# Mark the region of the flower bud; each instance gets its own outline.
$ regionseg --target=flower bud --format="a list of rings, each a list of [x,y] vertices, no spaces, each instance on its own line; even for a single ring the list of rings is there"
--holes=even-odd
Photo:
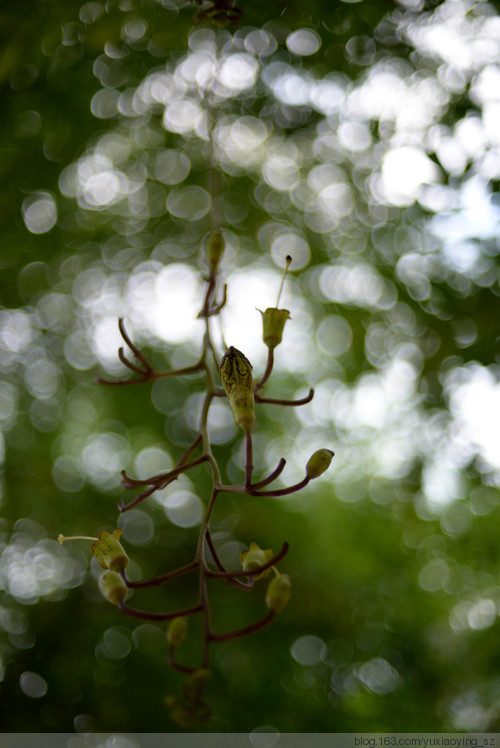
[[[282,342],[283,331],[286,322],[290,317],[290,312],[285,309],[269,308],[264,311],[266,312],[261,312],[263,320],[263,340],[267,347],[272,350],[273,349]]]
[[[117,605],[124,600],[127,594],[127,588],[125,582],[118,572],[109,570],[100,575],[99,582],[99,587],[101,592],[106,599],[113,604]]]
[[[116,529],[111,533],[103,529],[99,534],[98,538],[91,547],[91,553],[98,559],[101,568],[117,571],[124,569],[128,566],[129,559],[125,551],[119,541],[123,531],[122,529]]]
[[[252,366],[242,352],[231,346],[221,361],[220,370],[220,377],[231,407],[236,424],[246,431],[250,430],[255,423],[253,382],[252,375]]]
[[[207,238],[205,245],[206,258],[211,271],[214,272],[217,268],[225,248],[224,238],[220,232],[212,232]]]
[[[180,646],[183,642],[186,636],[188,627],[188,622],[186,617],[179,616],[170,621],[167,631],[167,640],[170,645],[174,647]]]
[[[189,675],[183,683],[181,692],[184,699],[190,701],[200,703],[203,689],[207,680],[210,675],[210,671],[205,668],[199,668]]]
[[[270,561],[273,558],[274,554],[271,549],[263,550],[253,541],[250,545],[249,550],[241,553],[240,560],[244,571],[254,571]],[[254,579],[256,580],[267,577],[272,573],[270,568],[260,574],[254,575]]]
[[[210,709],[206,703],[202,700],[195,701],[191,700],[186,700],[174,694],[170,694],[165,697],[165,702],[170,712],[170,717],[177,726],[184,730],[191,730],[208,719],[210,716]]]
[[[291,581],[289,576],[285,574],[280,574],[279,576],[275,576],[268,585],[266,596],[266,604],[269,609],[277,613],[281,612],[289,602],[291,595]]]
[[[329,467],[335,452],[328,449],[322,448],[313,453],[306,465],[306,474],[309,479],[313,479],[318,477],[324,473]]]

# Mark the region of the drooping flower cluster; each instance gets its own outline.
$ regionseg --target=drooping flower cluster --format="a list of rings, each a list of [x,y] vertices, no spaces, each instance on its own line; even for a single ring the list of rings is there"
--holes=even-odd
[[[313,399],[313,389],[304,399],[292,401],[263,397],[261,391],[272,373],[275,349],[282,341],[285,324],[290,317],[289,311],[278,307],[283,281],[291,260],[288,256],[276,307],[262,313],[262,338],[269,352],[265,370],[259,381],[254,381],[252,365],[241,351],[231,346],[223,354],[218,365],[222,390],[214,385],[213,360],[217,355],[212,339],[211,320],[221,312],[226,300],[226,288],[221,302],[216,301],[218,273],[224,249],[224,240],[221,231],[213,231],[205,242],[205,256],[208,272],[205,294],[199,316],[205,319],[205,336],[198,364],[178,370],[156,371],[128,336],[123,321],[119,321],[119,331],[137,363],[128,358],[120,348],[119,358],[135,375],[129,380],[99,380],[102,384],[118,386],[198,373],[205,373],[206,389],[199,428],[193,441],[172,469],[141,480],[133,478],[122,471],[124,489],[140,491],[131,502],[118,504],[121,513],[128,511],[196,466],[206,462],[212,474],[212,490],[207,503],[193,560],[184,566],[147,580],[132,581],[127,577],[128,557],[121,543],[122,529],[101,530],[97,538],[84,536],[58,537],[61,543],[70,539],[92,540],[90,551],[104,570],[99,579],[99,587],[104,597],[127,615],[145,620],[167,623],[168,660],[173,667],[189,676],[180,695],[166,697],[172,716],[180,726],[188,726],[208,715],[210,711],[202,697],[203,686],[208,676],[211,644],[252,634],[267,625],[287,606],[291,596],[291,578],[277,569],[288,548],[287,542],[276,555],[272,549],[263,550],[254,540],[241,555],[241,569],[227,570],[221,561],[211,533],[211,520],[217,497],[223,493],[243,494],[254,497],[280,497],[295,493],[323,474],[329,468],[334,453],[328,448],[319,449],[308,459],[303,480],[288,487],[273,489],[268,488],[283,472],[286,462],[284,457],[267,477],[254,480],[252,433],[256,423],[255,403],[282,405],[302,405]],[[258,581],[272,576],[265,595],[267,613],[261,619],[242,628],[218,633],[211,628],[207,580],[218,578],[241,590],[250,591]],[[240,484],[225,485],[222,481],[220,469],[212,453],[208,425],[208,414],[214,398],[226,396],[235,422],[244,431],[245,449],[245,480]],[[198,574],[198,599],[188,608],[166,612],[141,610],[128,604],[128,597],[135,590],[163,585],[176,578],[191,573]],[[189,618],[198,614],[205,618],[202,660],[196,665],[178,662],[175,651],[189,638]]]

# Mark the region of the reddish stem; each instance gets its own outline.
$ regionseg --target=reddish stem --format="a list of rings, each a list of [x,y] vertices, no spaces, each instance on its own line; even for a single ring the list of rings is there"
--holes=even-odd
[[[274,404],[286,406],[299,406],[308,403],[313,399],[314,393],[314,389],[311,388],[307,396],[301,399],[295,400],[274,399],[270,398],[266,398],[260,397],[257,393],[255,396],[255,401],[261,403]]]
[[[274,481],[280,475],[284,468],[286,464],[286,460],[282,457],[276,469],[266,478],[258,482],[251,485],[251,488],[255,489],[259,489],[264,487]]]
[[[255,623],[240,629],[222,634],[210,633],[209,636],[210,640],[215,641],[225,641],[245,636],[255,632],[265,627],[275,618],[275,611],[270,611],[266,617]]]
[[[224,284],[223,295],[222,301],[214,307],[209,310],[207,317],[212,316],[219,314],[226,304],[227,300],[227,284]]]
[[[144,370],[129,360],[125,355],[123,347],[120,347],[118,351],[118,356],[121,362],[130,369],[135,372],[144,376]]]
[[[155,484],[163,478],[170,477],[173,472],[185,466],[186,461],[202,440],[201,434],[197,436],[197,437],[171,470],[164,473],[161,473],[146,479],[134,479],[127,475],[125,469],[121,473],[123,486],[127,489],[131,489],[139,486]],[[195,464],[193,462],[191,466]]]
[[[300,490],[306,486],[310,481],[310,479],[307,475],[302,481],[287,488],[266,492],[252,491],[248,491],[249,495],[255,496],[270,497],[278,497],[288,495],[296,492]]]
[[[269,378],[272,372],[273,367],[274,363],[274,351],[272,348],[268,348],[268,354],[267,359],[266,368],[263,375],[259,381],[254,388],[254,392],[256,393],[262,388]]]
[[[171,666],[175,669],[181,672],[190,674],[194,672],[199,668],[195,667],[192,667],[180,664],[175,660],[174,655],[174,647],[170,646],[167,656],[168,661]]]
[[[121,610],[128,615],[145,620],[160,621],[170,620],[177,617],[188,616],[199,612],[203,610],[203,605],[199,603],[188,608],[170,613],[156,613],[132,608],[122,601],[118,604]]]
[[[148,484],[154,481],[152,486],[127,504],[119,501],[118,508],[122,513],[131,509],[147,498],[156,491],[164,488],[180,476],[184,472],[208,460],[207,455],[203,455],[192,462],[176,467],[167,473],[161,474],[145,480],[141,484]],[[134,488],[135,479],[129,479],[125,472],[125,478],[127,482],[132,482],[130,487]]]
[[[136,358],[142,363],[146,370],[151,371],[152,368],[148,361],[138,348],[134,344],[128,335],[126,331],[123,318],[120,318],[118,322],[119,330],[121,335],[123,339],[130,349]]]
[[[251,486],[251,482],[253,469],[253,451],[252,438],[250,430],[246,430],[245,433],[245,487],[248,488]]]
[[[193,561],[191,563],[163,575],[146,580],[134,582],[127,579],[124,571],[122,571],[122,576],[128,588],[133,589],[145,588],[162,585],[173,579],[183,575],[192,571],[198,567],[198,561]]]

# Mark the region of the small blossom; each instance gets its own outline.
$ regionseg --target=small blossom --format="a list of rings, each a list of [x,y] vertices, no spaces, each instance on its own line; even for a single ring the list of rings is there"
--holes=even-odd
[[[116,529],[111,533],[103,529],[97,538],[86,536],[65,536],[61,534],[58,537],[59,543],[61,544],[68,540],[87,540],[94,541],[91,547],[91,553],[98,559],[101,568],[120,571],[128,566],[129,559],[125,551],[119,541],[123,531],[122,529]]]
[[[100,531],[98,538],[91,547],[91,552],[97,559],[102,568],[118,571],[127,568],[129,561],[128,556],[119,541],[124,530],[116,528],[111,534],[105,530]]]
[[[241,553],[240,560],[244,571],[255,571],[268,562],[273,558],[274,554],[271,549],[263,550],[254,542],[250,542],[249,550]],[[254,576],[255,580],[268,577],[271,573],[271,569],[270,568],[259,574]]]
[[[263,325],[263,341],[269,349],[273,349],[282,342],[283,331],[287,320],[290,319],[290,313],[287,309],[269,308],[262,312],[261,310]]]

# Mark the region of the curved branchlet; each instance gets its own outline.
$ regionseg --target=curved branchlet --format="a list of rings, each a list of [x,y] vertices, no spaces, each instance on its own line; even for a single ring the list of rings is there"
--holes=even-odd
[[[280,399],[266,398],[260,396],[256,394],[255,397],[256,402],[267,404],[273,404],[285,406],[300,406],[311,402],[314,396],[314,390],[312,387],[309,391],[308,395],[303,398],[295,400]]]
[[[124,320],[121,317],[118,321],[118,325],[121,336],[128,347],[139,364],[136,364],[127,357],[124,352],[124,348],[120,347],[118,351],[118,357],[123,364],[130,370],[139,375],[139,377],[126,380],[108,380],[101,377],[95,378],[98,384],[110,386],[123,386],[146,383],[169,377],[187,375],[197,373],[203,371],[203,365],[201,360],[196,364],[180,369],[161,372],[156,372],[147,359],[132,341],[129,336],[125,328]]]

